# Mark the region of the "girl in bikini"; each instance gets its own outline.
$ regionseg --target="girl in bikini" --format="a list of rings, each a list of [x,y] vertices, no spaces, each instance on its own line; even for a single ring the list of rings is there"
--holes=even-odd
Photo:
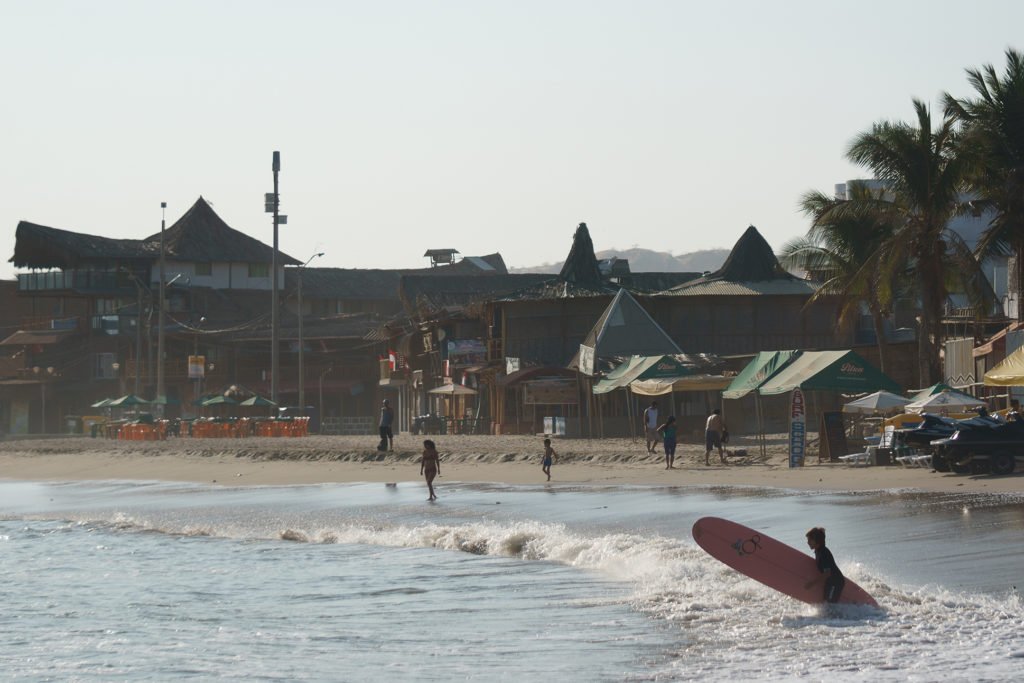
[[[433,501],[437,499],[433,486],[434,477],[440,474],[439,459],[439,455],[432,440],[424,440],[424,448],[421,459],[421,473],[425,478],[429,491],[429,501]]]

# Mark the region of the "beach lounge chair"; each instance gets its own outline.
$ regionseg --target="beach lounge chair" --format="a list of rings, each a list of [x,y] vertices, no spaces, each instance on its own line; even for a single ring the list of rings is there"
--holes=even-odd
[[[863,452],[840,456],[839,459],[849,465],[854,466],[866,466],[871,464],[871,451],[867,446]]]

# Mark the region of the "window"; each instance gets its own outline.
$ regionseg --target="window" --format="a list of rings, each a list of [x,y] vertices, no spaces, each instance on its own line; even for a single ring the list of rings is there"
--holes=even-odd
[[[248,278],[264,278],[269,277],[269,264],[248,264]]]
[[[195,264],[195,276],[212,276],[212,262],[201,262]],[[252,266],[250,264],[250,276],[252,276],[251,272]]]
[[[112,353],[99,353],[93,355],[92,374],[93,379],[116,379],[117,375],[112,367],[116,359],[116,355]]]

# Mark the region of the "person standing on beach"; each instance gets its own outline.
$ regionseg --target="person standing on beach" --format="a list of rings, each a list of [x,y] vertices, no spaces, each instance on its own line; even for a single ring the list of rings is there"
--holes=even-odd
[[[644,410],[643,417],[643,427],[645,431],[646,444],[648,453],[654,453],[660,439],[658,433],[658,428],[659,424],[658,419],[659,414],[657,401],[652,401],[649,407]]]
[[[714,409],[712,414],[708,418],[706,424],[705,443],[706,447],[705,460],[705,465],[709,465],[709,457],[713,449],[717,447],[720,457],[722,463],[726,463],[726,460],[723,448],[723,434],[727,428],[720,409]]]
[[[393,450],[393,434],[392,429],[393,415],[393,411],[390,406],[388,399],[383,399],[381,413],[379,424],[379,434],[381,439],[377,449],[380,451],[389,450]]]
[[[544,452],[542,464],[542,470],[547,476],[547,480],[550,481],[551,477],[550,469],[553,459],[557,455],[551,445],[550,437],[543,440],[544,446]]]
[[[665,455],[666,465],[666,469],[674,469],[674,459],[677,442],[676,436],[677,432],[674,416],[670,416],[666,419],[665,423],[658,427],[657,432],[662,437]]]
[[[421,475],[424,476],[429,490],[429,496],[428,501],[435,501],[437,497],[434,491],[433,485],[433,481],[436,476],[440,475],[439,456],[434,443],[431,439],[423,442],[424,448],[420,462],[421,464]]]

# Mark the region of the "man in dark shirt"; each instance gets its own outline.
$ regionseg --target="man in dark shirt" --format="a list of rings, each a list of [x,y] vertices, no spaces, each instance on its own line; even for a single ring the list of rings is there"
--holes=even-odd
[[[814,550],[819,577],[807,583],[805,587],[809,589],[819,582],[824,580],[824,600],[829,603],[837,603],[845,584],[845,580],[834,559],[832,554],[825,544],[825,529],[820,527],[814,527],[805,534],[810,548]]]
[[[393,412],[389,404],[389,400],[385,399],[382,403],[381,415],[379,425],[379,434],[381,439],[377,449],[381,451],[393,449],[393,434],[392,430]]]

